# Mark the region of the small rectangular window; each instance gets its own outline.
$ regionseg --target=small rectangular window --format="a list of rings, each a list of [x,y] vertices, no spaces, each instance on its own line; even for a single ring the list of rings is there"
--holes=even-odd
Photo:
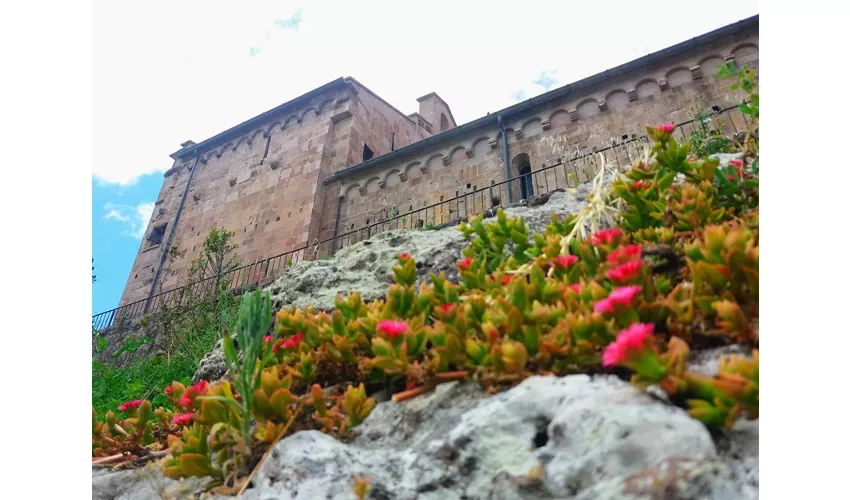
[[[151,231],[147,239],[150,246],[156,246],[161,244],[164,238],[167,225],[167,222],[162,224],[154,227]]]

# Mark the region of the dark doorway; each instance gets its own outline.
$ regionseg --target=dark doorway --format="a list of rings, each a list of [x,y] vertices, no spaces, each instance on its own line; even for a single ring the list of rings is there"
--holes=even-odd
[[[531,167],[531,163],[529,155],[525,153],[521,153],[516,155],[511,162],[512,169],[514,173],[518,178],[520,190],[520,199],[528,200],[534,195],[533,184],[533,179]],[[512,197],[516,197],[515,193]]]
[[[530,166],[525,166],[520,168],[519,175],[521,176],[520,181],[521,196],[523,200],[529,200],[533,195],[533,184]]]

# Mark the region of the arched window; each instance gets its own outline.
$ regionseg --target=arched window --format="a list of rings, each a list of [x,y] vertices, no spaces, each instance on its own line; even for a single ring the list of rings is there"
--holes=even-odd
[[[530,159],[528,154],[522,153],[513,158],[512,163],[514,174],[519,177],[520,193],[521,199],[528,200],[534,195],[533,190],[533,183]]]
[[[440,125],[440,131],[443,132],[449,129],[450,127],[449,122],[445,114],[441,112]]]

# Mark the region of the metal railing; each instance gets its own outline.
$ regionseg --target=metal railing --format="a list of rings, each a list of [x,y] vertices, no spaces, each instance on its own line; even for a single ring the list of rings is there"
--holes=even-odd
[[[610,141],[608,146],[577,153],[563,160],[559,157],[554,159],[552,165],[526,174],[491,184],[421,208],[411,210],[404,214],[397,214],[345,233],[234,269],[223,274],[191,283],[94,315],[92,319],[92,329],[100,331],[120,322],[155,313],[166,307],[179,306],[195,297],[219,291],[240,294],[271,282],[285,269],[301,261],[329,258],[343,248],[368,239],[384,231],[396,229],[428,229],[459,223],[488,210],[496,210],[537,195],[550,193],[561,188],[571,188],[587,181],[598,172],[598,156],[602,155],[607,160],[621,165],[636,162],[634,146],[643,143],[649,145],[648,136],[624,136]],[[677,125],[674,136],[678,133],[680,142],[688,141],[689,134],[684,128],[689,126],[691,134],[696,130],[695,119]],[[746,116],[735,106],[723,109],[713,108],[712,119],[737,110],[747,125]],[[735,136],[740,132],[730,117],[725,124],[730,125]],[[511,191],[516,201],[507,199],[507,186],[512,183]]]

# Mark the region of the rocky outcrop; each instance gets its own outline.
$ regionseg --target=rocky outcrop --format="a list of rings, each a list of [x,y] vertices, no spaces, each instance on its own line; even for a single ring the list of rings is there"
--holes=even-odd
[[[388,286],[392,281],[392,266],[396,264],[395,255],[402,252],[409,252],[417,261],[418,283],[429,278],[430,274],[444,272],[448,279],[455,282],[459,280],[456,264],[462,257],[461,253],[466,244],[456,225],[438,230],[392,230],[381,233],[367,240],[342,249],[330,259],[301,262],[291,267],[266,290],[272,294],[275,309],[294,306],[301,308],[313,306],[320,310],[332,310],[335,297],[339,293],[346,295],[351,291],[359,291],[364,300],[370,301],[383,298]],[[579,213],[584,207],[590,184],[584,184],[570,192],[558,191],[535,199],[535,206],[524,206],[505,209],[508,216],[523,216],[530,233],[542,232],[551,220],[552,212],[561,216]]]
[[[213,478],[188,478],[178,481],[167,478],[156,465],[149,465],[146,469],[128,470],[113,472],[100,469],[92,470],[92,500],[162,500],[199,498]]]
[[[192,384],[196,384],[201,380],[205,380],[209,382],[220,379],[226,373],[228,368],[224,354],[222,340],[219,340],[216,344],[212,351],[206,354],[199,362],[199,366],[192,379]]]
[[[282,440],[261,467],[243,498],[247,500],[281,499],[354,499],[351,487],[356,475],[369,476],[372,487],[371,499],[553,499],[557,498],[598,499],[758,499],[758,422],[740,422],[730,433],[712,433],[682,410],[613,376],[574,375],[565,377],[532,377],[504,393],[488,397],[473,381],[440,385],[435,392],[401,403],[380,402],[365,422],[354,430],[355,438],[348,444],[316,431],[299,432]],[[202,482],[168,480],[153,470],[143,470],[148,479],[140,479],[131,471],[93,475],[93,498],[140,499],[156,484],[172,492],[182,487],[182,499],[202,491]],[[719,356],[729,353],[727,348],[703,353],[698,363],[716,366]]]
[[[467,243],[455,225],[437,230],[393,230],[378,234],[370,239],[342,249],[330,259],[300,262],[294,265],[263,291],[271,293],[274,310],[295,306],[301,308],[312,306],[319,310],[332,310],[337,293],[345,295],[352,291],[359,291],[365,301],[382,299],[393,280],[392,267],[397,263],[395,255],[406,251],[415,257],[417,264],[417,288],[423,280],[430,280],[430,275],[444,273],[451,282],[459,281],[456,263],[462,259],[462,251]],[[569,192],[561,190],[535,197],[530,205],[505,209],[509,217],[523,216],[530,234],[544,231],[553,213],[563,216],[578,213],[584,208],[591,184],[586,183]],[[220,344],[203,358],[193,378],[193,383],[203,380],[215,381],[227,371]],[[491,211],[484,216],[494,217],[496,212]]]

